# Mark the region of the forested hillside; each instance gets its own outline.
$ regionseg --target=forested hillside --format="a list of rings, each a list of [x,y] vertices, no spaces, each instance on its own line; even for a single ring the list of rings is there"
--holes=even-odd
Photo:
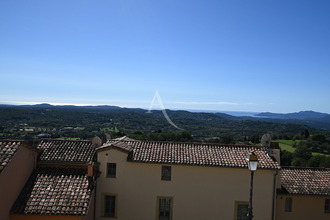
[[[162,111],[155,110],[150,113],[143,109],[136,109],[122,108],[111,106],[89,106],[85,107],[69,106],[53,106],[46,104],[31,106],[0,106],[0,138],[23,138],[26,136],[32,136],[56,138],[72,138],[89,139],[102,132],[108,132],[115,136],[128,134],[151,139],[166,139],[171,137],[170,133],[182,133],[182,130],[191,134],[194,141],[222,142],[249,141],[253,142],[266,132],[272,132],[275,137],[280,137],[300,135],[304,130],[308,129],[310,133],[321,133],[328,135],[329,131],[315,129],[303,125],[293,124],[284,124],[269,122],[250,120],[237,120],[228,119],[234,117],[223,114],[201,113],[194,113],[186,111],[175,111],[167,110],[168,116],[181,130],[174,127],[168,122],[164,116]]]

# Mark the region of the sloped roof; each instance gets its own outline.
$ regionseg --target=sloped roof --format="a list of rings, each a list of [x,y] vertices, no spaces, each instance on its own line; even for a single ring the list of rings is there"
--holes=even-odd
[[[130,138],[126,136],[121,137],[117,138],[116,138],[111,141],[137,141],[137,140]]]
[[[104,145],[97,149],[98,150],[106,149],[110,147],[116,147],[129,153],[128,160],[134,162],[157,163],[192,165],[210,166],[231,167],[238,167],[247,168],[247,161],[246,159],[253,150],[259,158],[258,168],[265,169],[279,169],[279,164],[272,159],[267,153],[267,149],[259,146],[248,146],[244,145],[240,146],[232,145],[203,144],[197,143],[160,142],[138,141],[119,141],[111,140]]]
[[[38,168],[33,174],[12,209],[11,213],[16,214],[54,215],[86,215],[90,204],[94,182],[92,178],[87,177],[86,173],[86,169],[72,168],[55,168],[46,167],[42,168]]]
[[[96,149],[96,151],[100,151],[109,149],[110,148],[116,148],[120,150],[128,153],[132,151],[134,146],[135,145],[131,143],[137,142],[136,141],[136,140],[129,138],[125,136],[121,138],[118,138],[109,140],[104,144]]]
[[[37,147],[43,151],[40,156],[40,162],[61,163],[87,163],[92,162],[95,154],[95,148],[91,141],[71,140],[42,140]]]
[[[19,141],[3,140],[5,141],[0,141],[0,174],[1,174],[3,170],[4,170],[20,147],[22,143],[23,142]]]
[[[281,184],[282,186],[288,194],[301,195],[323,195],[330,196],[330,169],[314,168],[302,168],[284,167],[280,172]]]

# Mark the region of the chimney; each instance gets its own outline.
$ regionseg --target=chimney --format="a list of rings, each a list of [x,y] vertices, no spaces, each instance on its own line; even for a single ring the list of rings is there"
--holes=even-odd
[[[89,163],[87,166],[87,176],[93,177],[94,171],[94,164],[93,163]]]
[[[280,152],[279,143],[277,142],[271,142],[270,144],[270,148],[269,155],[274,158],[277,163],[280,164]]]

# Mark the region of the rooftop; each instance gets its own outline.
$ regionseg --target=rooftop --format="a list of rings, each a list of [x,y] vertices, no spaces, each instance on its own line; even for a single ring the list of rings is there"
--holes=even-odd
[[[281,183],[285,193],[296,195],[323,195],[330,196],[330,169],[314,168],[300,168],[284,167],[280,172]]]
[[[2,172],[6,167],[14,156],[17,151],[20,147],[22,143],[21,141],[11,141],[3,140],[5,141],[0,141],[0,175]]]
[[[40,162],[57,163],[87,163],[92,162],[95,154],[95,148],[91,141],[61,140],[42,140],[37,147],[43,151],[40,156]]]
[[[97,151],[104,150],[111,148],[115,148],[128,153],[128,160],[134,162],[157,163],[173,164],[192,165],[228,167],[238,167],[247,168],[247,163],[246,159],[251,152],[255,152],[259,159],[258,168],[265,169],[279,169],[279,164],[272,159],[267,153],[267,149],[260,146],[249,146],[243,145],[239,146],[235,145],[224,145],[212,144],[190,143],[164,142],[140,141],[124,141],[113,139],[115,140],[110,140],[105,144],[97,149]]]
[[[86,169],[70,168],[45,168],[39,168],[32,174],[30,179],[15,204],[12,210],[12,214],[24,214],[47,215],[87,215],[92,195],[92,190],[94,186],[94,181],[86,175]]]

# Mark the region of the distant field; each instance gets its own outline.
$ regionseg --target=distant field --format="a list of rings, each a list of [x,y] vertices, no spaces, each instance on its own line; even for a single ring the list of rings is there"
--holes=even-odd
[[[298,143],[297,144],[302,140],[295,140],[297,141],[289,140],[274,140],[274,142],[278,142],[280,147],[283,150],[287,150],[285,151],[292,152],[292,154],[295,150],[295,148],[293,148],[294,143]]]
[[[296,141],[290,140],[275,140],[272,142],[278,142],[281,149],[284,150],[285,150],[292,153],[296,150],[295,149],[293,146],[295,142],[297,144],[302,141],[300,140],[294,140]],[[313,157],[314,156],[319,155],[325,155],[330,157],[330,154],[326,154],[317,152],[312,152]]]
[[[312,152],[313,157],[314,156],[319,155],[326,155],[324,156],[330,157],[330,154],[320,153],[316,152]]]

